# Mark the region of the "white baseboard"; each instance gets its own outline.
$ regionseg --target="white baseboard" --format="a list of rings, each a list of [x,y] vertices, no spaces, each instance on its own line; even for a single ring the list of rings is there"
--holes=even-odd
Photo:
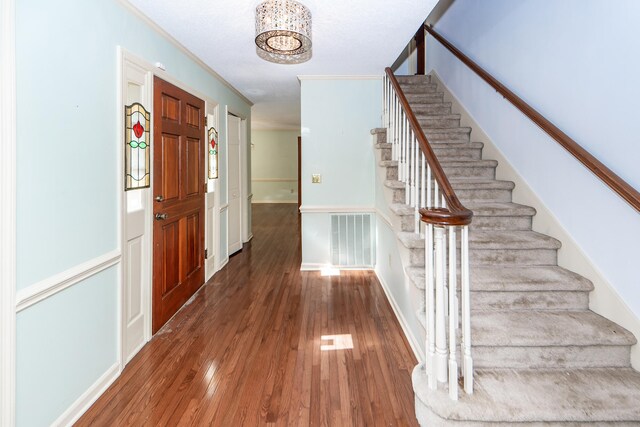
[[[64,427],[73,425],[95,402],[120,375],[120,368],[118,362],[112,366],[87,390],[57,419],[52,423],[52,427]]]
[[[628,330],[640,340],[640,320],[631,310],[608,280],[604,276],[562,225],[555,215],[550,211],[497,147],[455,96],[449,90],[435,70],[429,73],[444,93],[444,101],[452,103],[452,111],[461,114],[461,126],[472,127],[471,141],[484,142],[483,157],[496,160],[499,164],[496,170],[496,179],[512,181],[516,184],[513,194],[513,202],[534,207],[537,212],[533,219],[533,230],[554,237],[562,242],[562,246],[558,253],[558,265],[579,274],[593,282],[594,288],[589,297],[589,309],[617,323]],[[631,350],[631,363],[635,370],[640,370],[640,344],[635,344]]]
[[[406,320],[393,297],[387,284],[377,268],[374,271],[390,304],[409,344],[415,356],[419,363],[424,363],[425,358],[422,352],[415,336],[411,333]]]
[[[220,263],[221,264],[217,266],[215,270],[216,272],[216,273],[227,265],[229,261],[229,257],[228,257]],[[215,276],[215,273],[214,274]]]

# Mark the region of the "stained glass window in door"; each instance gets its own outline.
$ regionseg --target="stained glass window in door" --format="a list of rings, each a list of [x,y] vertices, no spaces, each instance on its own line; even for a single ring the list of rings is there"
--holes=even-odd
[[[218,133],[214,127],[210,127],[208,131],[208,147],[209,151],[208,172],[208,179],[214,179],[218,178]]]
[[[139,103],[135,103],[125,107],[125,191],[150,187],[150,113]]]

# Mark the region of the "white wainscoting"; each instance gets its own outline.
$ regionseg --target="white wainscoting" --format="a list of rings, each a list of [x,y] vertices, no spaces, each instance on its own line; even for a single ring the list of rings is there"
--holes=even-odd
[[[52,423],[52,427],[63,427],[72,426],[108,388],[120,375],[120,364],[117,363],[113,365],[88,389],[57,419]]]
[[[114,250],[43,280],[17,292],[15,311],[19,312],[72,286],[120,262],[121,254],[120,250]]]

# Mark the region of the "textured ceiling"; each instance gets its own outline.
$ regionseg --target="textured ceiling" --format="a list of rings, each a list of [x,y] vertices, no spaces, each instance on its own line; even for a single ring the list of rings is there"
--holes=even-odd
[[[365,75],[382,74],[384,68],[392,63],[439,0],[300,0],[310,9],[312,16],[313,57],[306,63],[294,65],[275,64],[262,60],[256,55],[254,39],[255,25],[254,10],[259,0],[224,1],[220,0],[128,0],[138,9],[159,25],[235,87],[255,104],[252,110],[253,128],[271,129],[300,128],[300,87],[297,75]]]

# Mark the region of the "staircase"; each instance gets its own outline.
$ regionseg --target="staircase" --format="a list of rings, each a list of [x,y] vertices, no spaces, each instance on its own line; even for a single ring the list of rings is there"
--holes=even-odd
[[[457,401],[451,400],[446,392],[447,384],[441,383],[438,390],[428,388],[424,365],[417,366],[413,374],[417,417],[422,426],[457,425],[511,425],[521,423],[529,425],[581,425],[586,423],[620,425],[640,425],[640,374],[630,367],[630,348],[637,340],[627,330],[589,310],[589,293],[593,288],[591,281],[557,265],[557,251],[562,244],[552,237],[532,231],[532,219],[536,209],[511,202],[514,183],[495,179],[496,160],[482,159],[483,143],[470,141],[471,128],[460,127],[460,115],[452,113],[450,103],[443,102],[443,94],[428,76],[405,76],[398,79],[407,99],[460,201],[474,213],[469,234],[471,288],[471,334],[475,381],[474,394],[462,393]],[[406,274],[419,290],[425,287],[425,239],[415,232],[415,209],[405,205],[405,185],[398,181],[398,164],[391,160],[391,145],[387,141],[385,129],[374,129],[378,164],[386,178],[385,185],[398,239],[401,243]],[[425,326],[424,308],[416,314]]]

